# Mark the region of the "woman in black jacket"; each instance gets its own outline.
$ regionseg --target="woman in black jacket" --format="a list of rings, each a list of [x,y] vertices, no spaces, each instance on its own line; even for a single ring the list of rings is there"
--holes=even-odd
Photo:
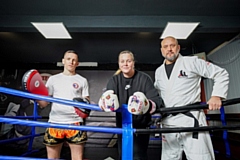
[[[122,104],[128,104],[128,109],[131,114],[132,112],[133,120],[133,128],[144,129],[148,128],[150,124],[151,120],[151,115],[155,113],[156,109],[162,105],[162,101],[159,96],[158,92],[155,88],[152,80],[150,76],[143,72],[136,70],[134,67],[135,62],[133,52],[127,50],[120,52],[118,60],[119,69],[114,75],[108,82],[106,87],[107,91],[103,94],[99,101],[99,105],[104,111],[109,111],[109,107],[107,103],[109,99],[106,97],[110,95],[114,100],[114,104],[111,102],[115,111],[118,107],[117,100],[120,108]],[[148,160],[147,151],[149,142],[150,134],[134,134],[134,140],[133,147],[134,160]],[[121,112],[116,112],[116,127],[122,127],[122,116]],[[122,135],[118,135],[118,140],[119,160],[121,160],[122,139]]]

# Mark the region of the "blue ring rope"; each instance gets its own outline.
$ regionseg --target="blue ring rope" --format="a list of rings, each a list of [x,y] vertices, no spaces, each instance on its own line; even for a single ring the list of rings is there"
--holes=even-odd
[[[54,98],[52,97],[39,95],[26,92],[16,90],[3,87],[0,87],[0,92],[13,95],[20,97],[22,97],[35,100],[42,100],[50,102],[59,103],[67,105],[70,107],[75,106],[73,107],[84,108],[99,111],[103,111],[97,106],[99,105],[92,104],[88,104],[81,102],[77,102],[70,100],[63,99],[59,98]]]
[[[70,129],[75,130],[80,130],[89,131],[100,132],[109,133],[122,134],[122,129],[120,128],[101,127],[89,126],[80,126],[65,124],[60,124],[52,123],[42,122],[30,120],[24,120],[9,118],[4,118],[0,117],[0,122],[3,122],[13,124],[23,125],[35,127],[52,128]]]

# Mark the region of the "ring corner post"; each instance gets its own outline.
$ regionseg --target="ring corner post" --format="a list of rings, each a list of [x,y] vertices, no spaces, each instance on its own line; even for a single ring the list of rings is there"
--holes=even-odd
[[[231,158],[231,151],[228,139],[228,130],[223,130],[223,139],[225,144],[225,148],[226,156],[227,158]],[[223,105],[220,109],[220,118],[223,126],[226,126],[227,124],[225,114],[225,109]]]
[[[132,119],[132,115],[128,112],[126,103],[125,105],[124,103],[122,106],[122,130],[123,128],[122,137],[122,159],[125,160],[133,160],[133,134]]]

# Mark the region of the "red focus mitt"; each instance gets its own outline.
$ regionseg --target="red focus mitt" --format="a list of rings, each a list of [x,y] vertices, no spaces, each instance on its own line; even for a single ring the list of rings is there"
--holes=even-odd
[[[47,96],[48,96],[48,90],[45,85],[43,81],[42,82],[42,78],[38,71],[34,69],[28,71],[23,75],[22,80],[22,84],[23,90],[25,90],[31,93],[36,94]]]
[[[76,114],[80,116],[82,118],[87,118],[89,115],[91,111],[90,109],[87,109],[74,107],[75,109]],[[74,98],[73,97],[73,101],[77,102],[81,102],[85,103],[90,104],[90,103],[87,99],[78,97]]]

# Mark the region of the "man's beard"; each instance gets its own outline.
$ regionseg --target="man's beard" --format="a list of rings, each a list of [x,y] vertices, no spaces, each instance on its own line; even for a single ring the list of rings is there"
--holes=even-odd
[[[174,55],[170,57],[166,56],[165,55],[165,59],[166,59],[171,62],[174,62],[178,56],[180,54],[178,53],[174,53]]]

